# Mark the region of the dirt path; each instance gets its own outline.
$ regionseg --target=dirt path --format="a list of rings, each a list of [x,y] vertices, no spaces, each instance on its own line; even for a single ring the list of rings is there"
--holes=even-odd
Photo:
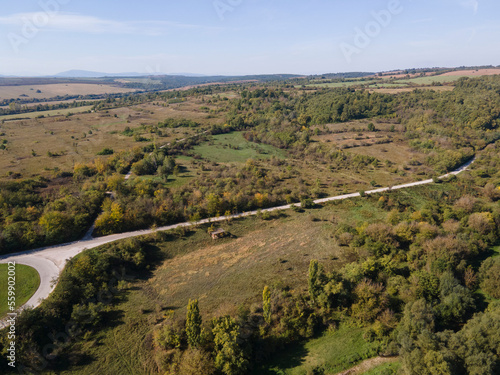
[[[359,375],[363,374],[373,368],[386,363],[397,362],[399,357],[376,357],[374,358],[368,359],[362,362],[356,366],[350,369],[337,374],[338,375]]]

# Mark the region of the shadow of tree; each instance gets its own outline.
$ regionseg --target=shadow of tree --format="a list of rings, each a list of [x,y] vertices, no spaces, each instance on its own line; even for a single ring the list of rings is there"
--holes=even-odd
[[[280,354],[271,355],[271,359],[256,367],[252,373],[254,375],[285,375],[287,370],[303,365],[307,356],[309,353],[305,347],[305,343],[297,343],[286,347]]]

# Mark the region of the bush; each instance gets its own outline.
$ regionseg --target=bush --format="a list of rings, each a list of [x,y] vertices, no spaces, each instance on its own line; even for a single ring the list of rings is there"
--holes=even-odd
[[[313,200],[314,199],[308,198],[301,200],[301,206],[303,209],[307,209],[314,208],[315,206],[315,204]]]
[[[114,150],[110,148],[105,148],[103,149],[96,154],[98,155],[110,155],[114,154]]]

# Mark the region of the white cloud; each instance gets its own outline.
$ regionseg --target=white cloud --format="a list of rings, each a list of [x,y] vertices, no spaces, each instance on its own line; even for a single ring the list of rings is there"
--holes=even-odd
[[[218,28],[208,28],[203,26],[164,21],[139,21],[125,22],[110,20],[73,13],[60,12],[56,14],[50,14],[43,12],[34,12],[30,13],[18,13],[2,17],[0,17],[0,25],[6,25],[23,27],[28,24],[31,24],[38,28],[43,28],[61,31],[99,34],[103,33],[126,34],[161,35],[173,29],[195,29],[200,28],[213,30]]]

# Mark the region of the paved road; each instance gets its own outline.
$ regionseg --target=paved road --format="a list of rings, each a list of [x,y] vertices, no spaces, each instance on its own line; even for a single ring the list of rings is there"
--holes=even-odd
[[[111,235],[104,237],[96,238],[92,238],[89,231],[81,241],[27,251],[19,253],[0,256],[0,263],[15,262],[21,264],[29,265],[37,270],[40,275],[40,287],[30,299],[22,308],[29,306],[36,307],[53,291],[57,279],[64,268],[66,261],[87,249],[91,249],[115,241],[150,234],[156,231],[168,231],[176,228],[222,221],[256,215],[259,211],[250,211],[244,213],[205,219],[195,223],[186,222],[158,228],[154,230],[143,230]],[[433,183],[432,179],[420,181],[406,184],[366,191],[365,194],[371,194],[423,185]],[[361,196],[359,192],[355,193],[315,200],[316,205],[332,201],[343,200]],[[438,178],[443,179],[452,175],[456,175],[466,170],[473,163],[474,159],[456,170]],[[290,209],[292,204],[260,210],[263,212],[270,212],[280,210],[286,210]],[[0,321],[0,329],[4,326],[3,321]],[[301,206],[298,202],[295,206]]]

